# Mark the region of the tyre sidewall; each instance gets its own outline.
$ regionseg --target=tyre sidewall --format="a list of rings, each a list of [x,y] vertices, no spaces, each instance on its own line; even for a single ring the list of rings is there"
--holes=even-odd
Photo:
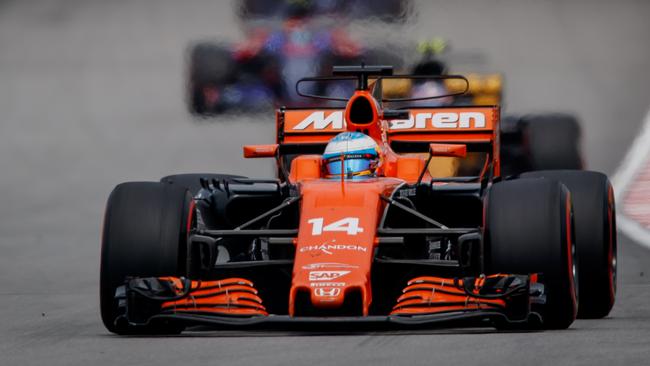
[[[575,215],[576,256],[580,264],[578,268],[579,288],[579,295],[581,299],[578,317],[583,318],[601,318],[609,314],[615,302],[616,288],[616,271],[615,262],[617,250],[614,192],[610,182],[604,174],[598,172],[584,171],[558,170],[560,171],[544,171],[525,173],[522,177],[551,179],[561,182],[567,186],[571,192]]]
[[[114,298],[116,288],[123,284],[128,276],[136,276],[151,277],[155,276],[184,275],[187,270],[185,266],[187,247],[188,224],[192,217],[189,213],[194,209],[191,196],[185,188],[153,182],[135,182],[118,185],[109,196],[105,214],[102,241],[100,273],[100,304],[102,319],[108,330],[117,333],[124,333],[127,329],[119,329],[114,322],[117,315],[117,303]]]
[[[546,304],[538,309],[547,328],[566,328],[574,321],[577,310],[577,295],[574,274],[572,228],[571,204],[569,191],[558,182],[539,179],[522,179],[497,183],[492,186],[488,195],[485,223],[485,264],[487,273],[541,274],[540,280],[545,286]]]

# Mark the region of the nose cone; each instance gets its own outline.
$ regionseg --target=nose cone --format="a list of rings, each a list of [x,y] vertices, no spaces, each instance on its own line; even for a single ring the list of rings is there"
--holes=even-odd
[[[343,315],[331,310],[355,307],[355,315],[367,314],[370,301],[360,301],[370,293],[370,271],[373,257],[375,233],[381,208],[377,183],[346,183],[345,191],[341,191],[341,182],[337,180],[317,180],[305,182],[301,187],[302,199],[301,218],[297,240],[290,303],[290,313],[295,310],[296,315],[307,314],[311,315],[324,313],[328,314]],[[352,297],[357,297],[356,304],[348,304]]]
[[[341,180],[315,180],[303,182],[301,186],[301,214],[290,296],[289,314],[297,316],[323,316],[368,315],[371,300],[371,269],[374,253],[376,230],[384,206],[380,198],[380,194],[388,194],[403,181],[388,178],[372,179],[344,183],[345,189],[341,189]]]
[[[308,289],[310,305],[317,309],[339,309],[343,307],[353,308],[359,316],[363,313],[363,305],[357,296],[356,304],[350,304],[350,293],[363,293],[369,282],[367,267],[355,264],[343,263],[346,259],[340,258],[335,262],[318,262],[303,266],[296,274],[293,284],[303,284],[302,288]],[[371,250],[365,246],[353,244],[330,244],[321,246],[317,250],[332,253],[340,251],[348,251],[352,255],[357,255],[359,259],[366,257]],[[325,254],[321,256],[316,256],[316,258],[329,255]],[[348,260],[349,263],[355,260]]]

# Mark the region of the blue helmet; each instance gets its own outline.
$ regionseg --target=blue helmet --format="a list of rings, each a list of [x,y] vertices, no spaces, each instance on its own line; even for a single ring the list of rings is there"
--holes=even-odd
[[[373,176],[380,160],[378,145],[373,139],[363,133],[355,132],[343,132],[334,137],[328,144],[323,155],[324,163],[328,178],[340,177],[344,168],[343,173],[347,177],[368,177]]]

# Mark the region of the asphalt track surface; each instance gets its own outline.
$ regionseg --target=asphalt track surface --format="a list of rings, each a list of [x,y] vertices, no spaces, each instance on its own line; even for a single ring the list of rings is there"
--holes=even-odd
[[[240,34],[229,4],[216,1],[0,1],[0,365],[216,364],[220,365],[435,364],[608,364],[648,365],[650,358],[650,252],[620,235],[618,301],[609,319],[578,321],[568,330],[530,333],[497,333],[489,329],[467,329],[366,333],[323,334],[316,329],[310,332],[213,332],[161,338],[127,338],[110,335],[102,326],[98,311],[99,234],[105,201],[113,186],[126,180],[155,180],[168,173],[211,171],[266,177],[272,173],[268,162],[242,160],[240,144],[272,142],[272,118],[233,117],[213,123],[193,123],[183,104],[183,54],[188,40],[216,36],[235,40]],[[507,101],[510,112],[545,110],[575,111],[583,118],[585,130],[584,148],[590,168],[614,173],[650,104],[650,44],[649,1],[474,1],[420,3],[418,21],[400,32],[413,38],[440,35],[450,38],[454,45],[486,51],[491,69],[507,71]]]

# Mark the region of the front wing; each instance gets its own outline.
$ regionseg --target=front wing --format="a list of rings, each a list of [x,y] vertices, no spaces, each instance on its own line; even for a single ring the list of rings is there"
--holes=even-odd
[[[545,298],[543,285],[531,280],[534,276],[495,275],[486,277],[451,279],[435,277],[418,277],[409,282],[389,314],[364,316],[311,316],[293,317],[288,315],[268,314],[252,283],[243,278],[232,278],[216,281],[192,281],[184,278],[166,277],[131,278],[115,292],[121,312],[115,321],[129,326],[146,328],[158,324],[175,324],[183,327],[200,325],[204,329],[252,328],[257,329],[342,329],[349,330],[405,328],[428,328],[474,326],[493,326],[499,328],[538,328],[542,322],[541,316],[533,310],[536,304],[543,304]]]

